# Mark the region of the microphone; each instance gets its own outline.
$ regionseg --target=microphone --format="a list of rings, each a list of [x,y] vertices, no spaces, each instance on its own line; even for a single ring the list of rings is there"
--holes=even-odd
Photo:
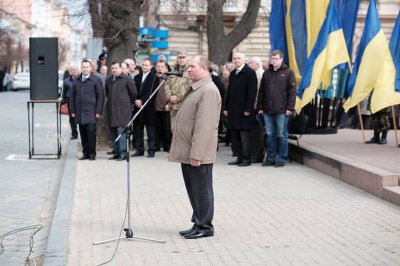
[[[176,71],[173,71],[169,72],[164,72],[165,75],[169,76],[174,75],[172,76],[182,77],[183,75],[183,73]]]

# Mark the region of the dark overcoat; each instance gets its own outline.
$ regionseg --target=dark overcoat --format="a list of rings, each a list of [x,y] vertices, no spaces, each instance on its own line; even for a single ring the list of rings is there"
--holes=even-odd
[[[231,72],[229,78],[229,83],[225,98],[224,110],[229,112],[228,113],[227,129],[244,130],[251,130],[254,126],[255,112],[254,107],[257,91],[257,77],[255,71],[245,64],[241,71],[236,76],[236,68]],[[243,112],[249,112],[250,116],[245,116]]]
[[[80,75],[75,79],[73,81],[73,88],[71,92],[70,104],[69,108],[71,108],[71,114],[75,114],[75,118],[76,124],[93,124],[97,123],[98,119],[96,118],[96,114],[102,115],[104,96],[104,91],[102,83],[99,77],[95,76],[97,75],[90,74],[88,78],[84,83],[82,80],[82,75]]]
[[[122,127],[128,124],[132,117],[132,106],[136,100],[137,92],[134,80],[130,77],[123,73],[121,73],[113,82],[113,76],[106,80],[106,85],[107,105],[107,116],[110,127]]]
[[[145,80],[141,84],[142,75],[135,76],[135,81],[137,85],[140,84],[139,86],[137,99],[141,100],[143,104],[148,100],[150,96],[157,88],[160,83],[160,78],[156,76],[157,75],[150,71]],[[157,92],[140,113],[134,122],[135,123],[155,124],[156,116],[155,100],[157,96]],[[138,113],[139,108],[135,107],[134,115],[137,111]]]

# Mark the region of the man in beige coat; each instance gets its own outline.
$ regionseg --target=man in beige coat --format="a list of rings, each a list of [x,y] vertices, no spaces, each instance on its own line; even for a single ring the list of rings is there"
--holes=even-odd
[[[195,224],[188,230],[178,232],[187,239],[195,239],[214,235],[214,229],[212,223],[214,208],[214,201],[212,181],[212,170],[216,155],[218,136],[218,128],[221,99],[219,92],[209,75],[208,69],[209,63],[208,59],[202,55],[197,55],[190,59],[188,66],[189,76],[193,83],[185,94],[180,108],[177,114],[174,126],[174,132],[169,155],[169,161],[176,162],[180,162],[183,176],[186,188],[193,211],[191,221]]]

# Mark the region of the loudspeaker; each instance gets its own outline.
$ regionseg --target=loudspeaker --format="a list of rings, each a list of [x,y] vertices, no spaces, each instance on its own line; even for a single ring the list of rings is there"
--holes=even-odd
[[[29,38],[29,50],[30,82],[30,100],[54,100],[58,99],[58,38]]]

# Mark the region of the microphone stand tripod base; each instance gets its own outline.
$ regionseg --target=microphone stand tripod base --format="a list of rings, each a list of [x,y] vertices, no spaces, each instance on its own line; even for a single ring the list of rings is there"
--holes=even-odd
[[[125,228],[124,231],[126,232],[125,237],[120,237],[112,239],[102,241],[93,243],[93,245],[98,245],[110,242],[119,240],[120,239],[137,239],[151,241],[160,243],[164,243],[167,241],[163,240],[159,240],[145,237],[135,236],[134,235],[132,229],[128,228]]]

